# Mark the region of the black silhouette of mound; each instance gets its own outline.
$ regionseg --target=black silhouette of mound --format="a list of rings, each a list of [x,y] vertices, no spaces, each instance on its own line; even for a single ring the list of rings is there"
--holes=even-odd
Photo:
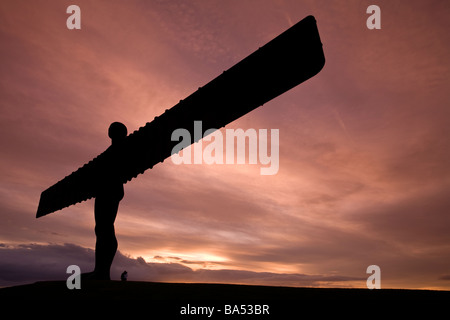
[[[150,319],[309,319],[312,314],[314,319],[359,319],[368,315],[383,318],[387,315],[392,319],[397,315],[404,319],[408,313],[413,315],[419,310],[430,311],[445,308],[450,300],[450,291],[379,289],[381,290],[354,289],[303,288],[217,284],[206,284],[104,281],[82,282],[79,290],[68,290],[65,281],[49,281],[0,289],[0,304],[5,307],[14,306],[15,314],[29,313],[31,317],[59,318],[63,315],[70,314],[72,318],[118,318],[123,314],[127,319],[136,317]]]
[[[231,305],[231,309],[236,305],[268,305],[270,315],[298,312],[299,308],[303,310],[315,302],[321,302],[326,310],[327,305],[334,301],[342,305],[374,306],[384,302],[406,303],[411,306],[410,301],[441,303],[448,303],[450,299],[450,291],[416,290],[388,289],[373,290],[365,289],[309,288],[219,284],[177,283],[140,282],[128,281],[124,282],[116,281],[85,281],[81,283],[81,289],[68,290],[65,281],[49,281],[0,289],[0,302],[13,301],[17,302],[27,300],[39,301],[44,300],[48,303],[59,300],[71,301],[76,300],[138,300],[145,301],[146,306],[152,306],[153,310],[162,309],[166,315],[180,316],[183,307],[188,308],[203,306],[215,307],[215,313],[212,318],[217,318],[220,312],[225,318],[225,305]]]

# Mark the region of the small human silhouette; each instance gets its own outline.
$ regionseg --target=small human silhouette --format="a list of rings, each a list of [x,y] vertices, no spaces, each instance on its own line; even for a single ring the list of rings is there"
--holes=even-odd
[[[94,208],[96,244],[95,249],[95,268],[93,272],[84,275],[84,279],[97,280],[110,280],[110,269],[117,250],[118,244],[115,234],[114,223],[117,215],[119,204],[124,196],[124,191],[123,184],[119,179],[115,171],[115,166],[119,165],[122,160],[124,155],[118,154],[114,147],[122,142],[127,135],[127,129],[125,125],[119,122],[113,122],[108,129],[108,134],[111,139],[111,145],[109,148],[114,154],[114,161],[108,168],[102,168],[101,178],[97,186]]]
[[[121,281],[127,281],[128,274],[126,270],[121,274]]]

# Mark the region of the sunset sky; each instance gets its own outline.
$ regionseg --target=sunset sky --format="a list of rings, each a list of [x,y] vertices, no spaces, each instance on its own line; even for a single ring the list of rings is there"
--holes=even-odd
[[[76,263],[85,273],[93,268],[94,228],[93,199],[38,219],[35,216],[41,192],[104,151],[111,144],[106,132],[111,122],[122,121],[131,133],[308,15],[316,18],[326,58],[324,69],[315,77],[230,124],[227,128],[279,129],[279,172],[275,175],[260,175],[261,164],[177,165],[167,160],[127,184],[115,225],[119,248],[111,274],[116,280],[126,268],[130,280],[235,283],[298,286],[340,287],[366,287],[368,265],[381,267],[381,288],[421,288],[450,290],[450,91],[449,87],[450,29],[450,3],[444,0],[426,1],[248,0],[179,1],[109,0],[43,1],[3,0],[0,6],[0,287],[49,279],[66,279],[66,267]],[[68,30],[66,8],[73,3],[81,7],[81,30]],[[376,3],[381,9],[381,30],[368,30],[366,7]]]

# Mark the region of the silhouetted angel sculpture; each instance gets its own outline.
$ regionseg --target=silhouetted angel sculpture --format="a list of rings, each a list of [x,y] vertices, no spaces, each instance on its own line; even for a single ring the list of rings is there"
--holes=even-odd
[[[82,275],[82,279],[97,280],[110,280],[110,270],[118,245],[115,234],[114,223],[117,215],[119,204],[124,196],[124,190],[123,185],[116,173],[115,166],[119,165],[125,155],[117,153],[115,147],[121,143],[127,135],[127,129],[125,125],[119,122],[114,122],[109,126],[108,134],[113,144],[109,148],[113,153],[113,158],[112,165],[102,170],[101,180],[96,187],[96,193],[94,209],[96,242],[95,251],[95,268],[93,272],[87,273]]]
[[[178,142],[174,141],[173,136],[176,129],[186,129],[192,137],[196,137],[195,121],[202,121],[203,128],[221,128],[314,76],[322,69],[325,63],[325,58],[315,18],[308,16],[193,93],[128,136],[126,127],[120,123],[112,123],[108,131],[113,144],[103,153],[42,192],[36,216],[37,218],[95,197],[95,231],[97,239],[96,246],[94,271],[84,275],[94,279],[110,279],[110,270],[117,248],[114,226],[119,204],[124,195],[123,184],[141,174],[175,153]]]

